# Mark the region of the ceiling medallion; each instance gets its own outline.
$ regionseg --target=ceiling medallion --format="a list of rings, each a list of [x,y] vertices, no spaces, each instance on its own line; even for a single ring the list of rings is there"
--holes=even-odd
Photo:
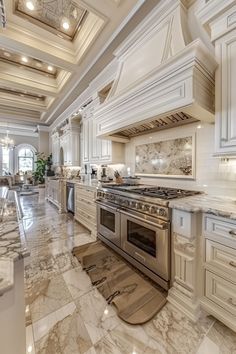
[[[66,39],[73,40],[86,14],[86,10],[81,7],[75,2],[72,0],[15,0],[15,10],[16,14],[27,19],[37,25],[57,35],[60,34]]]
[[[0,139],[0,145],[6,149],[13,149],[15,147],[14,142],[14,140],[9,138],[9,132],[7,129],[6,134],[6,136],[4,138]]]

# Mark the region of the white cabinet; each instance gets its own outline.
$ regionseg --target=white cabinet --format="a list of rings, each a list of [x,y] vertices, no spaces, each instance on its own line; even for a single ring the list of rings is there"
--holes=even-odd
[[[206,2],[203,1],[197,15],[200,21],[210,34],[213,45],[215,45],[215,54],[219,65],[216,74],[216,79],[215,83],[216,87],[216,120],[215,125],[216,155],[221,156],[236,155],[236,121],[235,117],[236,113],[236,85],[235,85],[236,69],[236,4],[234,0],[229,0],[225,1],[219,0],[214,0]]]
[[[47,177],[45,179],[45,199],[49,201],[55,205],[58,209],[60,213],[65,212],[66,210],[66,181],[62,179],[58,179]]]
[[[97,124],[91,115],[89,118],[83,119],[83,159],[82,157],[84,163],[124,163],[124,144],[110,141],[110,140],[99,139],[96,137],[97,133]]]
[[[56,131],[51,137],[52,147],[52,155],[53,165],[58,166],[60,163],[60,140],[59,135]]]
[[[76,220],[82,224],[88,229],[91,231],[91,235],[96,239],[97,235],[97,211],[95,202],[96,196],[96,189],[97,188],[84,185],[75,185],[75,214],[74,216]]]
[[[83,121],[82,136],[82,142],[83,140],[82,149],[82,153],[83,155],[82,159],[84,163],[88,163],[89,161],[89,128],[90,120],[88,119],[84,119]]]
[[[229,155],[236,154],[236,98],[236,87],[235,83],[236,71],[236,30],[233,30],[215,42],[215,51],[219,64],[216,80],[216,153],[224,155],[230,154]]]
[[[70,125],[72,126],[68,129],[64,130],[64,132],[62,136],[61,134],[60,141],[60,147],[63,149],[64,163],[65,166],[79,166],[80,164],[80,130],[78,126],[76,126]]]
[[[236,313],[236,242],[236,221],[226,218],[218,217],[207,214],[203,216],[204,220],[203,224],[204,248],[204,289],[201,304],[203,308],[235,331],[236,331],[236,323],[235,319]]]

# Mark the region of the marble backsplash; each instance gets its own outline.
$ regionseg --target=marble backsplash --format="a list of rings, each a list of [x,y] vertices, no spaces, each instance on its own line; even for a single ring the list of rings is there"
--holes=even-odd
[[[193,178],[194,176],[195,169],[193,168],[195,164],[194,143],[194,136],[187,136],[182,138],[170,139],[161,141],[153,142],[148,143],[135,146],[135,173],[139,175],[151,175],[163,177],[172,177]]]
[[[222,160],[213,156],[214,152],[214,132],[215,134],[214,124],[203,123],[205,124],[194,123],[189,125],[179,127],[151,134],[142,135],[132,139],[126,146],[125,155],[126,153],[126,164],[125,169],[129,168],[132,175],[135,174],[135,150],[136,146],[150,143],[148,142],[167,140],[185,136],[196,135],[196,175],[194,179],[188,180],[180,178],[150,177],[142,177],[141,182],[146,184],[180,188],[200,190],[216,196],[227,196],[236,198],[236,159],[231,159],[227,161]]]

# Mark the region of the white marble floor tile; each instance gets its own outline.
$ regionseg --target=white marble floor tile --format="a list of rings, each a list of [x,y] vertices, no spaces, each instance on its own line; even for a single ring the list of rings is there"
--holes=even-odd
[[[58,214],[56,209],[44,201],[43,191],[39,196],[21,198],[25,215],[23,221],[26,231],[26,237],[31,254],[25,268],[26,288],[26,303],[28,307],[27,323],[32,325],[27,326],[27,343],[32,354],[193,354],[236,354],[236,334],[219,322],[203,316],[196,324],[192,322],[176,308],[168,304],[149,322],[141,326],[130,326],[119,319],[114,308],[108,305],[100,293],[92,286],[89,278],[71,252],[74,247],[89,243],[93,241],[88,230],[73,220],[73,216],[66,214]],[[30,346],[34,339],[35,346]]]
[[[78,311],[82,318],[84,322],[93,343],[93,344],[100,340],[102,337],[106,336],[108,332],[120,324],[120,321],[116,314],[115,310],[111,306],[107,305],[106,301],[98,291],[95,289],[91,291],[80,297],[75,301]]]
[[[219,346],[210,339],[207,337],[205,337],[199,348],[197,352],[197,354],[221,354]]]
[[[76,299],[81,296],[85,294],[93,289],[90,278],[89,277],[86,272],[82,270],[81,265],[80,267],[73,269],[70,270],[62,274],[66,284],[71,294],[73,299]]]
[[[68,303],[72,301],[71,295],[68,289],[62,276],[58,275],[50,279],[40,280],[34,283],[28,288],[26,300],[29,305],[31,314],[32,322],[35,322]]]
[[[32,325],[30,325],[26,327],[26,354],[36,354],[35,349],[33,333],[33,330]]]
[[[219,353],[222,354],[236,354],[236,332],[233,331],[217,320],[216,323],[215,323],[207,334],[207,338],[216,345],[219,349]]]
[[[39,321],[34,324],[34,330],[36,343],[35,344],[37,354],[83,354],[86,352],[93,346],[87,330],[81,317],[78,312],[74,303],[72,302],[62,308]]]

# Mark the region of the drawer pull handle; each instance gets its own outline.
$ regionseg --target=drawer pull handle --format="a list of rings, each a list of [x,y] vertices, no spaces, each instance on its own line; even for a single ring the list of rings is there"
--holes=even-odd
[[[233,300],[233,298],[230,298],[226,301],[231,305],[232,305],[236,307],[236,304]]]
[[[234,261],[230,261],[229,264],[230,266],[235,267],[236,267],[236,263]]]
[[[236,236],[236,230],[230,230],[229,233],[230,235],[235,236]]]

